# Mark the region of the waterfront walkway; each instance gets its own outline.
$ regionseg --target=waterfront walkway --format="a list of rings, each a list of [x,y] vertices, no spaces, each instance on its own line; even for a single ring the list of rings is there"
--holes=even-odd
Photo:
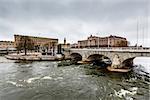
[[[11,54],[4,56],[8,59],[13,60],[21,60],[34,61],[52,61],[61,60],[62,58],[62,56],[58,55],[53,56],[51,55],[43,55],[40,53],[28,53],[27,55],[23,55],[25,54],[23,53],[18,54],[14,53],[15,54]]]

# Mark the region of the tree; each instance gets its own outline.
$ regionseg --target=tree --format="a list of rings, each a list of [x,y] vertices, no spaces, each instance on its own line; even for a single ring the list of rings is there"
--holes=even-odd
[[[49,49],[50,43],[46,43],[45,45],[44,43],[44,46],[47,52],[49,51]]]
[[[27,50],[33,50],[34,48],[34,42],[27,36],[22,36],[21,38],[20,36],[19,43],[17,45],[17,47],[16,47],[18,51],[24,50],[26,56],[27,54]]]

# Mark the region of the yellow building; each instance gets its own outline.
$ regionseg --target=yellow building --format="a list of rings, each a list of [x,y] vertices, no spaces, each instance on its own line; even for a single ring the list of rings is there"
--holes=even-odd
[[[48,50],[53,49],[55,48],[56,50],[58,43],[58,39],[51,38],[39,37],[30,36],[20,35],[14,35],[15,43],[16,48],[19,44],[25,42],[21,40],[23,39],[20,38],[24,37],[28,37],[33,43],[35,48],[38,48],[42,50],[43,49],[50,49]]]

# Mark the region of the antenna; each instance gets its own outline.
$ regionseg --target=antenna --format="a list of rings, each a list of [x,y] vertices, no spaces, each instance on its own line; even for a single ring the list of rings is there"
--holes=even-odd
[[[142,43],[144,46],[145,42],[144,44],[144,40],[145,36],[144,38],[145,34],[144,28],[145,30],[144,26],[144,24],[142,28],[143,39]]]
[[[149,42],[148,39],[149,35],[148,37],[149,28],[148,30],[149,24],[149,18],[148,20],[149,12],[149,7],[148,9],[149,5],[149,0],[145,0],[145,6],[146,4],[145,9],[145,34],[146,40],[145,41],[145,45],[148,46],[147,42],[148,43]]]
[[[138,27],[139,29],[139,21],[137,17],[137,46],[136,44],[138,50],[138,42],[139,42],[138,40],[139,36],[138,38],[139,32],[138,34],[139,30]]]
[[[148,37],[149,29],[148,30],[149,26],[149,17],[148,19],[149,13],[149,0],[147,0],[147,7],[146,11],[147,17],[147,37]],[[147,43],[148,41],[148,40],[147,38]]]

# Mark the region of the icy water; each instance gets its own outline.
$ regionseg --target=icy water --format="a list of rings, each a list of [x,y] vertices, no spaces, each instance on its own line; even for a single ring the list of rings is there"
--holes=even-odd
[[[3,57],[0,57],[0,100],[149,100],[150,94],[150,59],[143,58],[135,59],[134,63],[138,65],[134,67],[133,72],[125,73],[113,73],[102,69],[94,68],[89,65],[79,65],[63,66],[57,67],[58,62],[20,62],[12,61],[8,60]]]

